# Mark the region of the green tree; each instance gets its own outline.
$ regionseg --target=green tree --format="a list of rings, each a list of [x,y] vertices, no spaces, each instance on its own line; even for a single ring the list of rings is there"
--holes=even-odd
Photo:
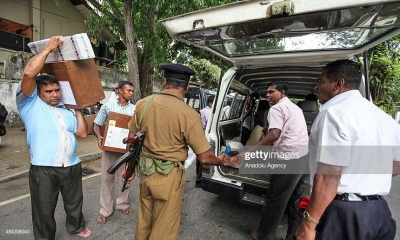
[[[163,26],[157,20],[192,11],[206,8],[232,2],[232,0],[195,0],[191,1],[181,0],[150,0],[146,1],[134,0],[103,0],[101,5],[95,0],[87,0],[101,12],[100,16],[93,13],[86,23],[89,29],[89,35],[101,41],[101,30],[108,29],[114,34],[112,38],[107,42],[111,44],[117,41],[122,40],[127,47],[127,60],[129,79],[135,86],[135,92],[133,98],[134,102],[152,93],[152,81],[160,63],[174,60],[180,53],[181,49],[170,47],[175,45]],[[190,52],[194,58],[199,58],[198,51],[191,50]]]
[[[396,36],[391,39],[376,46],[368,50],[366,54],[369,60],[369,74],[371,95],[374,103],[384,111],[391,115],[394,114],[396,103],[400,102],[400,63],[399,59],[400,55],[400,36]]]

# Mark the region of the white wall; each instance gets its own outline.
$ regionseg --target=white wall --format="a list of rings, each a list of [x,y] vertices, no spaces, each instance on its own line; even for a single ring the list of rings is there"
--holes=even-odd
[[[4,0],[6,1],[1,0],[0,15],[1,17],[11,21],[19,23],[28,26],[31,24],[30,17],[30,4],[31,0]]]
[[[87,32],[87,28],[84,23],[85,17],[67,0],[63,1],[59,1],[61,5],[57,6],[54,0],[41,0],[41,7],[42,10],[41,15],[41,28],[42,34],[41,39],[45,39],[55,35],[69,36],[78,33]]]

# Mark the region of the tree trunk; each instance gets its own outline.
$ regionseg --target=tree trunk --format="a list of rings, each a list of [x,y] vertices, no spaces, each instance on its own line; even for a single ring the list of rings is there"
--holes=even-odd
[[[153,49],[151,45],[145,45],[142,54],[140,57],[140,76],[141,76],[140,80],[141,84],[141,93],[143,97],[150,95],[153,93],[153,81],[154,67],[151,60],[151,56],[153,55]],[[148,28],[153,34],[155,36],[157,35],[156,28],[156,16],[155,14],[158,9],[157,5],[153,5],[154,9],[153,11],[148,11],[146,16],[149,21],[147,21],[147,26]]]
[[[209,89],[211,85],[212,79],[212,77],[211,76],[207,76],[206,83],[205,81],[204,88],[205,88]]]
[[[132,1],[128,0],[123,1],[123,12],[125,20],[124,22],[126,35],[125,38],[125,43],[127,47],[128,70],[128,75],[129,79],[134,85],[134,93],[131,101],[135,104],[141,97],[141,87],[139,79],[138,58],[138,50],[137,45],[135,42],[133,34],[134,30],[134,21],[132,15]]]
[[[151,63],[150,59],[148,59],[148,56],[150,56],[150,52],[149,54],[148,51],[144,51],[140,59],[141,59],[140,70],[140,76],[143,76],[140,78],[141,86],[141,93],[143,97],[150,96],[153,92],[153,80],[154,68]]]

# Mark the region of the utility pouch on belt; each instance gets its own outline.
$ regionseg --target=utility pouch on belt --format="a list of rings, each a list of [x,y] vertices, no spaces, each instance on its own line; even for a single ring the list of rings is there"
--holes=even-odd
[[[141,171],[140,171],[143,175],[148,176],[152,175],[156,172],[166,175],[170,173],[173,169],[175,166],[174,162],[166,160],[162,160],[155,158],[152,156],[145,154],[142,150],[140,157],[139,167]]]
[[[152,157],[148,155],[143,153],[143,150],[140,154],[140,158],[138,166],[139,170],[138,172],[145,177],[147,177],[155,173],[156,171],[156,166],[154,162]],[[138,176],[141,178],[142,180],[142,176]]]

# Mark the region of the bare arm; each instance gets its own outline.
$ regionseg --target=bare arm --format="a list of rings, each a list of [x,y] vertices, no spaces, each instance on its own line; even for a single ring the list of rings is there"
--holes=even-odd
[[[260,146],[271,145],[279,138],[281,134],[281,130],[280,129],[272,128],[274,129],[270,129],[266,136],[259,142],[254,146]]]
[[[197,158],[201,163],[213,165],[222,165],[224,162],[224,155],[222,154],[217,157],[214,153],[209,150],[208,151],[198,154],[196,154]]]
[[[76,109],[75,112],[77,119],[77,133],[76,131],[75,135],[81,138],[86,138],[88,134],[88,128],[86,120],[84,117],[83,112],[81,109]]]
[[[97,137],[98,141],[98,145],[101,150],[102,145],[103,137],[101,133],[101,127],[99,125],[95,124],[94,123],[94,128],[93,128],[95,136]]]
[[[310,200],[306,210],[314,220],[319,221],[322,215],[328,206],[332,201],[336,195],[339,183],[341,177],[342,167],[323,164],[321,162],[318,167],[317,172],[314,177],[314,183]],[[297,230],[296,235],[298,240],[315,240],[316,231],[315,230],[316,224],[313,223],[305,219],[302,219],[302,222]]]
[[[52,52],[57,49],[58,46],[63,42],[61,36],[55,36],[51,37],[48,43],[42,51],[34,56],[29,62],[26,67],[22,80],[21,87],[22,92],[27,96],[30,96],[34,91],[36,87],[36,83],[35,78],[40,72],[42,68],[49,53]]]

